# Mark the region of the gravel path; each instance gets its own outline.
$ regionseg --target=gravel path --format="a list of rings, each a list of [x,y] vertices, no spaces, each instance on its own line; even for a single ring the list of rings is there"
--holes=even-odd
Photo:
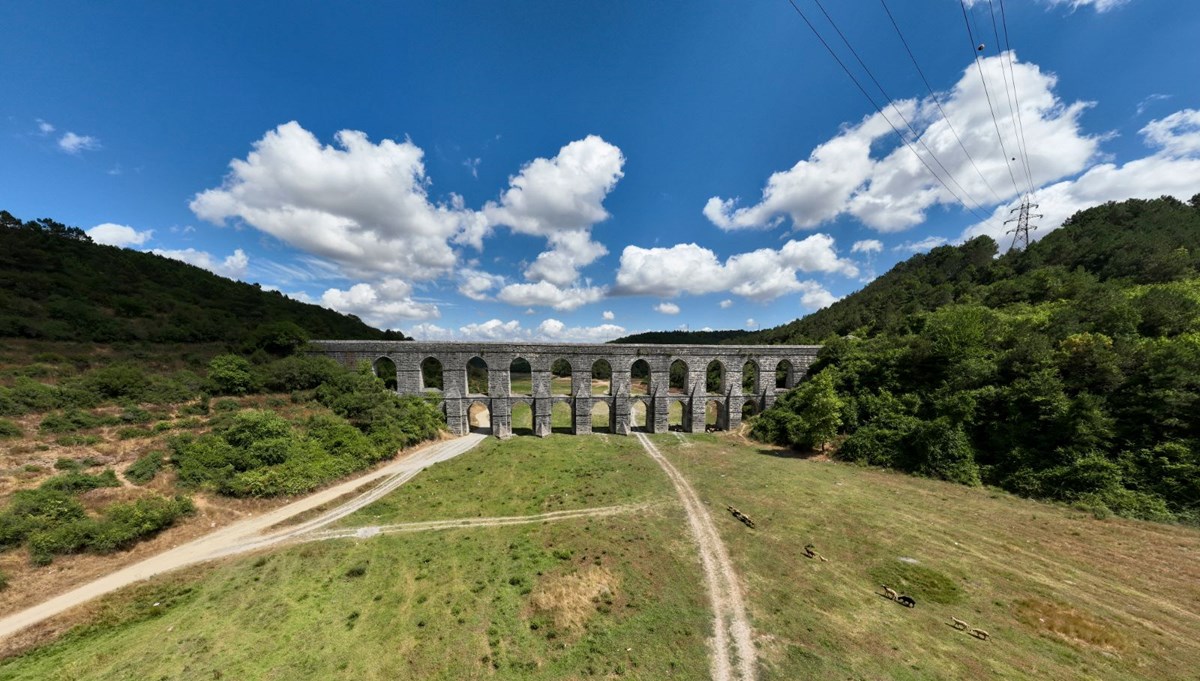
[[[476,517],[446,520],[414,522],[379,526],[369,526],[353,528],[341,528],[310,533],[296,538],[296,541],[305,542],[344,538],[354,538],[365,539],[376,535],[450,529],[503,526],[567,520],[585,517],[605,517],[648,510],[654,505],[650,503],[640,503],[550,512],[525,516],[493,517],[480,518]]]
[[[726,549],[710,516],[695,491],[681,473],[670,463],[642,432],[635,435],[649,454],[660,466],[671,480],[686,512],[689,527],[698,546],[708,593],[712,602],[715,620],[712,647],[711,674],[714,681],[752,681],[755,677],[755,651],[751,629],[739,583]]]
[[[266,547],[290,540],[336,521],[384,496],[432,464],[452,458],[469,450],[485,439],[486,435],[473,434],[428,445],[388,465],[259,516],[234,523],[195,540],[116,571],[35,606],[0,619],[0,639],[85,602],[129,585],[185,566]],[[292,517],[319,507],[379,479],[383,481],[360,495],[310,520],[273,532],[269,529]]]

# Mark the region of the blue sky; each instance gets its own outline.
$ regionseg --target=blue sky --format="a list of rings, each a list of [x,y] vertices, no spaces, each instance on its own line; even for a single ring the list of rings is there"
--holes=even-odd
[[[22,218],[49,217],[90,230],[95,240],[158,252],[425,338],[604,340],[645,329],[764,328],[792,320],[852,292],[914,252],[980,234],[1004,237],[1002,221],[1030,187],[1042,213],[1040,236],[1078,209],[1105,200],[1200,193],[1199,4],[1166,0],[1006,0],[1010,53],[992,37],[991,17],[1000,0],[965,2],[983,51],[973,50],[958,0],[890,1],[888,5],[936,95],[931,97],[878,0],[824,1],[825,8],[896,106],[890,106],[812,0],[795,1],[886,113],[879,115],[785,0],[711,3],[200,3],[7,2],[0,6],[0,207]]]

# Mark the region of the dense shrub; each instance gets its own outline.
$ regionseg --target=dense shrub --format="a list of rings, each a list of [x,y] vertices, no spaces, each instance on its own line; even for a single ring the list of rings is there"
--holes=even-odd
[[[46,433],[66,433],[99,427],[112,424],[114,420],[107,417],[75,409],[71,409],[63,412],[51,413],[44,417],[39,426],[40,431]]]
[[[143,485],[153,479],[162,468],[166,452],[155,450],[142,455],[124,471],[124,477],[134,484]]]
[[[9,420],[0,418],[0,439],[19,437],[23,435],[22,429],[16,424]]]
[[[52,490],[73,494],[104,487],[119,487],[121,484],[112,469],[106,469],[99,474],[92,475],[76,471],[67,472],[53,477],[40,484],[39,489]]]
[[[114,504],[105,509],[99,518],[82,517],[53,527],[31,533],[27,539],[32,561],[39,566],[50,563],[54,556],[83,552],[108,553],[128,548],[138,541],[152,536],[174,524],[177,519],[194,511],[194,506],[189,498],[146,497],[133,502]]]
[[[277,392],[288,392],[313,389],[332,379],[339,374],[345,373],[345,369],[335,361],[322,356],[290,356],[258,368],[257,372],[261,383],[266,389]]]
[[[208,369],[208,380],[214,392],[218,394],[235,395],[240,395],[253,392],[256,387],[250,362],[239,355],[226,354],[215,357],[210,363]]]

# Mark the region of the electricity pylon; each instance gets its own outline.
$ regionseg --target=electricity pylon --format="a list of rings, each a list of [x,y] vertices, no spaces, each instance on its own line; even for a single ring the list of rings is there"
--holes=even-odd
[[[1032,202],[1032,197],[1029,193],[1022,197],[1019,207],[1010,210],[1010,214],[1020,211],[1018,216],[1004,221],[1004,225],[1015,221],[1017,226],[1005,232],[1014,234],[1011,249],[1016,249],[1019,241],[1022,248],[1027,248],[1030,240],[1029,233],[1030,229],[1037,230],[1037,224],[1030,226],[1030,218],[1041,218],[1045,215],[1032,213],[1031,208],[1036,208],[1040,205]]]

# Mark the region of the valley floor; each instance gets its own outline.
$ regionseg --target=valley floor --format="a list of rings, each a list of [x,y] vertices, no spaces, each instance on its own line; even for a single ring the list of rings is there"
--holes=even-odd
[[[453,679],[712,678],[713,609],[693,535],[672,482],[632,436],[558,436],[489,441],[452,460],[437,464],[395,491],[333,524],[321,539],[193,567],[129,588],[61,616],[75,628],[56,641],[0,662],[0,679],[236,678],[241,679]],[[1016,498],[1003,493],[796,457],[789,452],[721,436],[669,433],[648,439],[690,486],[728,554],[749,618],[758,678],[1187,679],[1200,667],[1200,535],[1195,529],[1115,519],[1101,520],[1075,510]],[[917,599],[916,608],[905,608],[881,595],[884,583]],[[954,617],[991,634],[984,641],[952,627]],[[756,521],[752,530],[725,510],[731,504]],[[827,560],[805,557],[806,543]]]

